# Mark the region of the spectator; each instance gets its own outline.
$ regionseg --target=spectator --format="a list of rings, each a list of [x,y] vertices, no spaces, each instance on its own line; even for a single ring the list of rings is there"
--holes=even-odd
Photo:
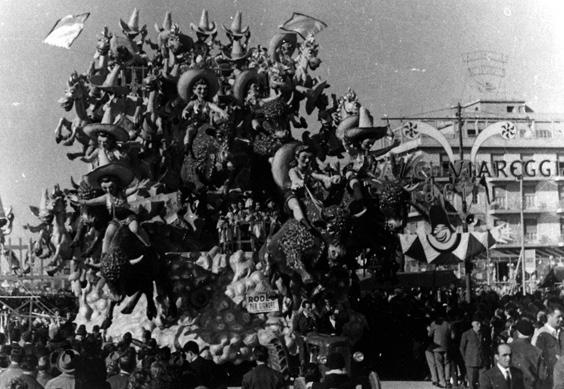
[[[479,381],[480,370],[488,367],[485,355],[488,347],[486,338],[481,329],[481,319],[478,317],[474,317],[471,322],[472,328],[462,334],[460,345],[460,352],[464,360],[467,375],[467,379],[470,389],[478,389]]]
[[[75,375],[79,360],[80,355],[77,351],[70,349],[61,352],[57,360],[57,367],[61,374],[47,382],[44,389],[74,389],[76,381]]]
[[[129,378],[135,367],[135,361],[132,357],[130,353],[126,353],[119,358],[118,363],[120,370],[118,374],[111,377],[107,380],[111,387],[111,389],[127,389],[127,385],[129,381]]]
[[[448,352],[452,335],[450,323],[446,320],[442,311],[438,311],[436,319],[428,326],[428,334],[432,339],[432,344],[425,352],[431,375],[433,385],[443,388],[451,387],[451,367],[450,356]]]
[[[547,366],[547,371],[548,377],[546,387],[552,387],[553,370],[559,355],[560,349],[560,340],[561,338],[560,329],[562,322],[562,311],[560,306],[551,302],[547,308],[547,322],[538,332],[536,339],[533,339],[532,344],[541,350],[543,358]]]
[[[40,355],[40,356],[38,360],[37,373],[36,379],[39,384],[43,386],[45,386],[49,380],[53,378],[49,373],[49,359],[47,354]]]
[[[35,355],[25,355],[22,360],[21,365],[23,372],[19,377],[22,382],[26,384],[28,389],[43,389],[43,385],[38,382],[35,377],[36,375],[37,365],[38,361]]]
[[[483,373],[480,377],[480,389],[508,388],[511,389],[524,389],[523,376],[519,369],[511,366],[511,361],[512,353],[509,345],[503,343],[498,345],[494,356],[496,365]]]
[[[10,364],[8,368],[0,375],[0,389],[4,389],[8,388],[8,385],[11,380],[22,375],[23,371],[20,366],[23,356],[22,349],[18,346],[13,346],[10,353]]]
[[[193,341],[189,341],[184,345],[183,349],[187,363],[189,375],[184,378],[191,376],[193,386],[203,385],[214,389],[222,380],[222,378],[217,370],[214,362],[201,357],[199,347],[197,343]]]
[[[524,389],[534,389],[539,387],[548,377],[547,368],[543,358],[542,353],[539,349],[531,344],[530,340],[534,331],[534,327],[532,322],[526,319],[521,319],[515,326],[514,340],[511,344],[512,356],[512,365],[517,368],[523,373]]]
[[[243,376],[241,387],[241,389],[278,389],[286,387],[282,374],[274,370],[266,365],[268,358],[268,349],[260,344],[253,349],[253,353],[257,366]]]

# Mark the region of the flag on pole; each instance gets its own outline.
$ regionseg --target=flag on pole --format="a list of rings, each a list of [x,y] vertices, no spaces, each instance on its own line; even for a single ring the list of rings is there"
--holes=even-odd
[[[318,33],[327,27],[326,23],[316,18],[300,13],[294,12],[289,20],[283,23],[280,27],[280,29],[291,32],[296,32],[304,39],[310,34],[314,35]]]
[[[47,44],[68,49],[83,30],[85,21],[87,20],[90,14],[89,12],[77,15],[68,15],[58,20],[44,40],[43,42]]]

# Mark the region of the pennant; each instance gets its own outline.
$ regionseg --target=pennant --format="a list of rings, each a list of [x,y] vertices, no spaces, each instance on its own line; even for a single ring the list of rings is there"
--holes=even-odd
[[[310,16],[300,13],[294,12],[289,20],[283,23],[280,27],[280,29],[290,32],[296,32],[304,39],[310,34],[314,35],[318,33],[327,27],[326,23],[320,20]]]
[[[43,42],[47,44],[68,49],[83,30],[85,21],[87,20],[90,14],[89,12],[77,15],[68,15],[58,20],[44,40]]]

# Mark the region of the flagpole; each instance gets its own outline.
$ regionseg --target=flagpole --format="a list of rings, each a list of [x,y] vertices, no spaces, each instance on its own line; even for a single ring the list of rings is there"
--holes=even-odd
[[[523,184],[523,177],[521,174],[520,181],[520,210],[521,232],[521,255],[522,281],[522,293],[524,297],[526,294],[526,281],[525,260],[524,256],[525,244],[524,242],[525,238],[524,212]]]

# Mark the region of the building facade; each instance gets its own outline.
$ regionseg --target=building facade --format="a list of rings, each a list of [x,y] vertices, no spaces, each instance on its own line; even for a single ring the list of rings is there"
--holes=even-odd
[[[468,169],[476,178],[484,177],[478,196],[467,196],[468,208],[478,225],[491,226],[506,222],[511,232],[512,240],[505,244],[498,244],[485,255],[475,259],[475,276],[479,281],[494,282],[510,281],[521,272],[520,257],[525,258],[525,278],[532,285],[546,274],[549,268],[564,260],[564,119],[551,115],[535,113],[523,100],[479,100],[438,114],[396,118],[387,118],[395,128],[394,135],[401,139],[400,150],[406,153],[420,152],[428,166],[426,172],[434,176],[438,184],[461,172],[451,158],[460,159],[462,146],[462,159],[469,161]],[[427,223],[414,211],[410,216],[409,230],[414,230]],[[430,266],[406,260],[406,270],[421,270]],[[441,136],[426,136],[436,129]],[[430,126],[431,130],[418,132],[424,125]],[[490,134],[495,127],[495,135]]]

